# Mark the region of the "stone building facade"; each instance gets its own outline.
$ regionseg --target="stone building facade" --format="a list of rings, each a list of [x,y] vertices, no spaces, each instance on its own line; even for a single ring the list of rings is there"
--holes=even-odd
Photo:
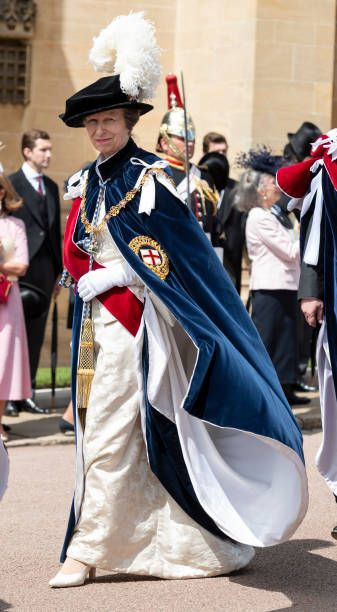
[[[162,50],[163,78],[166,73],[183,71],[189,111],[196,123],[197,135],[196,161],[201,153],[201,141],[204,133],[213,130],[224,133],[229,140],[229,157],[232,161],[238,152],[258,143],[266,143],[279,153],[285,143],[287,132],[295,131],[304,120],[313,121],[324,131],[337,124],[337,95],[336,0],[195,0],[53,0],[0,0],[0,84],[3,57],[11,41],[27,46],[30,67],[23,104],[0,98],[0,139],[7,145],[0,155],[7,174],[16,169],[21,162],[19,147],[21,132],[33,126],[49,131],[53,142],[53,156],[49,174],[62,188],[65,178],[96,156],[82,129],[67,129],[57,117],[64,107],[64,99],[98,77],[86,60],[93,36],[118,14],[141,10],[156,24],[158,42]],[[141,120],[135,131],[136,141],[153,151],[161,118],[166,109],[166,93],[163,79],[154,102],[155,109]],[[61,312],[60,333],[64,329],[67,297],[65,291],[60,300]],[[68,355],[64,349],[60,360],[67,363]],[[68,203],[63,203],[63,222],[67,213]]]

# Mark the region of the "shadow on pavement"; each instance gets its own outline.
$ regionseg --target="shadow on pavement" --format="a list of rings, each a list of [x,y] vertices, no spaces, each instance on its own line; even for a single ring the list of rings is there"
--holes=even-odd
[[[116,583],[139,582],[148,582],[159,581],[163,579],[153,576],[144,575],[126,574],[106,574],[108,575],[100,576],[96,577],[95,583]]]
[[[0,600],[0,611],[3,612],[7,611],[8,610],[13,608],[12,604],[9,603],[1,599]]]
[[[32,439],[41,438],[49,436],[54,436],[59,433],[59,424],[60,418],[64,412],[64,408],[53,411],[50,415],[35,415],[27,413],[20,413],[19,417],[4,417],[4,423],[8,424],[11,428],[10,435],[10,442],[15,442],[26,439]]]
[[[336,610],[336,586],[337,562],[321,555],[319,549],[334,547],[334,543],[323,540],[309,540],[292,540],[274,548],[258,549],[251,566],[245,571],[229,577],[230,581],[246,587],[281,593],[290,600],[291,606],[281,610],[288,610],[295,607],[301,610],[309,611],[326,610]]]
[[[301,428],[305,430],[316,429],[321,427],[321,423],[320,402],[318,393],[313,393],[303,394],[297,393],[301,397],[306,397],[311,399],[310,403],[304,406],[300,406],[296,405],[292,406],[292,410],[294,415],[297,419]]]

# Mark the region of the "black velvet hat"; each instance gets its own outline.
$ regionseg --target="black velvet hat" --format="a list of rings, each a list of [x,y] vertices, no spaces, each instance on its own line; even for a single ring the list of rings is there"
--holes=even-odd
[[[298,161],[302,161],[310,155],[311,145],[322,133],[318,127],[314,124],[310,122],[303,122],[299,129],[294,133],[289,133],[287,134],[289,141],[289,143],[295,154],[298,160]]]
[[[281,166],[283,162],[282,156],[276,156],[271,154],[271,150],[265,146],[261,146],[255,150],[252,149],[245,153],[240,154],[236,159],[236,165],[246,169],[252,169],[256,171],[274,176],[276,176],[277,171]]]
[[[117,108],[125,108],[139,110],[141,115],[146,113],[153,109],[152,105],[137,101],[126,95],[121,89],[120,84],[119,75],[114,75],[100,78],[95,82],[84,88],[79,91],[66,100],[66,105],[65,112],[59,115],[66,125],[70,127],[83,127],[83,119],[89,115],[99,112]]]

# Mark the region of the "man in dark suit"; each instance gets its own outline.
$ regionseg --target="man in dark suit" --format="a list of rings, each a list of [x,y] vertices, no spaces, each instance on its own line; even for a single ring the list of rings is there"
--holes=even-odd
[[[58,281],[62,268],[60,222],[60,205],[58,188],[56,183],[43,173],[49,167],[52,151],[52,146],[49,135],[45,131],[33,129],[23,134],[21,146],[22,153],[25,161],[20,169],[9,177],[16,191],[23,198],[23,207],[13,213],[25,222],[28,240],[29,258],[29,267],[27,273],[22,281],[34,286],[45,294],[47,307],[42,315],[38,317],[32,317],[32,313],[26,307],[25,312],[32,382],[32,387],[35,388],[35,381],[41,349],[43,342],[49,307],[53,293],[58,292]],[[10,402],[7,406],[7,413],[13,416],[21,410],[27,410],[31,412],[45,412],[31,398],[18,402]]]
[[[323,251],[324,241],[321,239],[317,265],[310,265],[302,261],[301,266],[301,272],[298,293],[298,298],[300,302],[302,312],[309,326],[314,327],[321,324],[323,320],[323,307],[324,285],[324,269],[323,265],[324,259],[324,255]],[[303,221],[301,230],[304,244],[303,251],[305,250],[312,227],[314,202]],[[323,236],[323,228],[321,232]]]

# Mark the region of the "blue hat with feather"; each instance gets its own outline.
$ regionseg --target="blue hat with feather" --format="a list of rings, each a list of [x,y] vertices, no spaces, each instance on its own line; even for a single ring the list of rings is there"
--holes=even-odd
[[[248,152],[239,154],[236,159],[236,166],[246,169],[252,169],[258,172],[269,174],[275,177],[278,170],[283,165],[283,160],[282,156],[276,156],[271,154],[271,149],[264,145],[260,145],[257,149],[250,149]]]

